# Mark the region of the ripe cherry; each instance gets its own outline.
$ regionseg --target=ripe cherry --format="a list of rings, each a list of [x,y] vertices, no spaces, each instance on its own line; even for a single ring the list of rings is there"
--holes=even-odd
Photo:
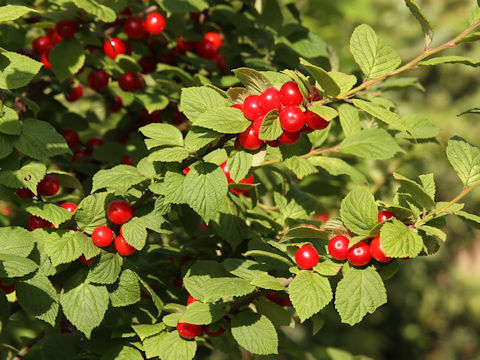
[[[60,186],[58,179],[54,176],[49,174],[46,174],[44,178],[38,183],[37,187],[37,191],[39,195],[46,196],[51,196],[55,195],[58,191]]]
[[[45,67],[49,69],[51,69],[51,63],[50,63],[48,58],[50,53],[51,47],[41,54],[40,60]]]
[[[51,41],[49,37],[47,36],[41,36],[36,38],[33,42],[32,46],[35,53],[39,55],[43,54],[45,51],[51,47]]]
[[[107,213],[109,220],[118,225],[121,225],[127,222],[131,219],[133,215],[133,211],[130,205],[126,201],[122,200],[115,200],[109,205]]]
[[[297,264],[300,268],[305,270],[310,269],[317,265],[319,261],[319,256],[317,251],[312,245],[306,244],[297,250],[295,254],[295,259]]]
[[[319,213],[314,216],[314,219],[318,220],[324,223],[325,223],[330,219],[328,214],[324,213]]]
[[[69,129],[62,131],[62,135],[70,148],[74,148],[80,144],[80,139],[78,134],[75,130]]]
[[[301,130],[304,126],[306,122],[306,116],[299,107],[295,106],[286,106],[281,110],[279,115],[280,123],[283,129],[287,132],[297,132]]]
[[[215,45],[215,44],[208,40],[204,39],[196,43],[195,48],[197,54],[201,57],[207,59],[214,60],[216,57],[218,53],[218,49]]]
[[[380,262],[389,262],[392,258],[385,255],[385,254],[382,249],[382,245],[380,241],[380,237],[378,236],[374,238],[373,238],[371,242],[370,243],[370,253],[372,257],[376,260]]]
[[[88,86],[96,90],[101,90],[105,89],[108,85],[109,76],[107,72],[104,70],[93,70],[88,74],[87,81]]]
[[[259,134],[261,122],[255,122],[251,125],[243,132],[238,136],[238,141],[240,145],[244,148],[248,150],[257,150],[263,145],[264,141],[259,138]]]
[[[135,164],[132,160],[130,156],[131,155],[125,154],[122,158],[121,164],[133,166],[135,166]]]
[[[52,47],[59,43],[63,39],[57,31],[53,29],[49,29],[48,31],[48,35],[50,38]]]
[[[64,209],[72,213],[74,213],[77,208],[77,205],[73,203],[65,203],[59,206]]]
[[[349,240],[346,236],[338,235],[330,239],[330,240],[328,244],[328,251],[329,253],[334,259],[339,260],[346,260],[348,255],[348,250]]]
[[[118,83],[121,89],[126,92],[132,92],[136,90],[138,83],[138,79],[137,77],[134,73],[128,72],[121,75],[118,80]]]
[[[57,22],[55,28],[56,32],[63,38],[72,38],[75,34],[77,30],[77,21],[73,19],[62,19]]]
[[[217,66],[217,69],[221,72],[223,73],[227,71],[227,68],[226,59],[222,54],[218,53],[214,60]]]
[[[111,107],[110,107],[112,112],[114,113],[118,112],[122,109],[123,103],[122,98],[117,95],[114,100],[114,101],[111,102]]]
[[[52,226],[53,224],[48,221],[36,216],[33,215],[29,217],[28,223],[28,227],[30,231],[32,231],[39,228],[48,228]]]
[[[126,44],[120,39],[116,38],[112,38],[112,39],[105,41],[103,46],[104,52],[107,56],[113,59],[115,59],[118,55],[122,54],[126,54]]]
[[[34,196],[34,194],[30,189],[26,188],[18,188],[16,191],[17,196],[20,198],[33,198]]]
[[[258,95],[251,95],[246,98],[245,99],[242,108],[243,113],[246,118],[252,121],[255,121],[259,116],[264,115],[264,112],[260,106],[260,96]]]
[[[86,259],[85,255],[83,253],[78,259],[81,263],[87,266],[89,266],[93,263],[94,259],[94,257],[90,258],[91,259]]]
[[[254,183],[254,179],[253,174],[250,174],[250,176],[241,180],[239,183],[242,184],[252,184]],[[238,195],[248,193],[249,189],[236,189],[232,188],[230,189],[234,194]]]
[[[301,132],[307,134],[312,132],[316,130],[311,128],[307,125],[309,124],[304,124],[306,125],[302,128]]]
[[[283,84],[280,90],[282,104],[285,106],[297,106],[301,104],[303,100],[303,97],[299,89],[298,84],[294,81],[290,81]]]
[[[142,74],[146,74],[154,72],[156,69],[156,62],[154,58],[150,56],[143,56],[138,62],[142,69],[141,72]]]
[[[151,34],[159,34],[163,32],[165,30],[166,24],[164,17],[159,13],[158,12],[154,12],[150,14],[149,14],[143,23],[143,26],[146,31]]]
[[[80,86],[73,88],[65,95],[66,100],[70,102],[74,102],[80,99],[83,95],[83,88]]]
[[[389,219],[393,217],[397,218],[396,217],[395,214],[394,214],[391,212],[386,210],[382,210],[378,212],[378,222],[380,223]]]
[[[145,37],[146,33],[141,19],[137,17],[131,17],[126,20],[124,24],[123,29],[125,33],[129,38],[134,39],[141,39]]]
[[[195,43],[192,41],[187,41],[182,39],[180,35],[178,36],[177,37],[177,42],[175,47],[174,50],[175,51],[179,53],[184,54],[188,51],[190,51],[194,49],[195,47]]]
[[[72,162],[75,162],[80,159],[85,162],[86,160],[87,159],[82,159],[91,155],[91,151],[87,149],[78,149],[74,151],[74,152],[71,159]]]
[[[209,32],[205,34],[204,35],[204,39],[214,44],[214,45],[217,50],[217,51],[221,48],[223,40],[221,35],[219,33],[213,32]]]
[[[349,263],[355,266],[362,266],[367,264],[371,261],[371,256],[369,246],[365,241],[361,241],[356,244],[348,250],[348,254],[347,259]]]
[[[91,236],[93,242],[96,246],[101,247],[105,247],[111,244],[114,239],[114,235],[111,229],[108,227],[104,225],[100,225],[95,228]]]
[[[104,144],[104,142],[102,138],[98,136],[95,136],[87,140],[87,145],[88,145],[93,149]]]
[[[127,243],[122,235],[118,235],[115,239],[114,241],[114,245],[116,250],[120,255],[124,256],[128,256],[134,253],[136,250],[134,247]]]
[[[276,291],[270,291],[265,295],[269,300],[278,304],[285,307],[286,306],[291,306],[292,304],[288,295],[288,294]]]
[[[225,331],[225,330],[222,326],[218,326],[218,328],[216,331],[212,331],[210,327],[210,325],[207,325],[203,327],[203,331],[206,332],[204,333],[210,337],[218,337],[222,335]]]
[[[16,282],[14,279],[13,283],[9,284],[8,285],[4,284],[2,279],[0,279],[0,288],[5,294],[9,294],[15,291],[16,286]]]
[[[307,99],[309,101],[313,101],[313,102],[321,100],[321,98],[318,92],[318,90],[314,85],[309,93],[308,92]]]
[[[177,330],[180,335],[184,338],[188,339],[192,339],[199,335],[202,331],[202,325],[198,325],[178,322],[177,325]]]
[[[282,105],[281,100],[281,95],[280,91],[274,88],[270,88],[266,90],[260,95],[259,101],[260,105],[260,106],[263,112],[266,113],[270,112],[271,110],[276,109],[280,110]]]
[[[308,109],[305,113],[306,122],[309,128],[316,130],[324,129],[325,128],[329,125],[329,121],[326,120],[317,114],[309,110]]]
[[[195,302],[199,301],[192,296],[190,294],[187,300],[187,305],[188,305],[194,302]]]

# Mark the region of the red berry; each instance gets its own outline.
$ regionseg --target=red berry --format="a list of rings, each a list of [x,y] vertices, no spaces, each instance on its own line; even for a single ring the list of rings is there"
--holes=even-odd
[[[104,70],[93,70],[88,74],[87,81],[88,86],[96,90],[101,90],[105,89],[108,85],[109,76],[107,72]]]
[[[154,12],[150,14],[149,14],[143,23],[143,26],[146,31],[151,34],[159,34],[163,32],[165,30],[166,24],[164,17],[159,13],[158,12]]]
[[[10,285],[5,285],[2,280],[1,278],[0,280],[0,288],[5,294],[9,294],[15,291],[16,286],[16,282],[14,279],[13,283],[9,284]]]
[[[229,184],[234,182],[231,177],[230,175],[230,171],[227,165],[227,163],[226,161],[220,165],[220,167],[226,176],[227,177],[227,181]]]
[[[308,109],[305,113],[306,122],[309,128],[316,130],[324,129],[325,128],[329,125],[329,121],[326,120],[321,117],[317,114],[309,110]]]
[[[145,37],[146,33],[141,19],[137,17],[131,17],[126,20],[124,24],[123,29],[125,33],[129,38],[134,39],[141,39]]]
[[[280,91],[274,88],[270,88],[266,90],[260,95],[259,101],[260,105],[260,106],[263,112],[266,113],[270,112],[271,110],[276,109],[280,110],[282,105],[281,100],[281,96]]]
[[[20,198],[32,198],[34,197],[34,193],[29,189],[25,188],[18,188],[16,191],[17,196]]]
[[[265,295],[269,300],[278,304],[282,306],[291,306],[292,304],[288,295],[289,294],[282,293],[275,291],[271,291]]]
[[[385,255],[385,254],[382,249],[382,245],[380,241],[380,237],[378,236],[374,238],[373,239],[370,244],[370,255],[376,260],[380,262],[389,262],[392,258]]]
[[[65,95],[66,100],[70,102],[74,102],[80,99],[83,95],[83,88],[80,86],[73,88]]]
[[[225,330],[222,326],[218,326],[218,329],[215,331],[211,331],[210,329],[210,325],[207,325],[203,327],[203,329],[206,335],[207,335],[210,337],[218,337],[222,335],[225,331]]]
[[[95,136],[87,140],[87,144],[93,149],[104,144],[104,142],[102,138],[97,136]]]
[[[32,44],[33,49],[36,54],[40,55],[44,53],[45,51],[51,47],[51,41],[49,37],[47,36],[40,36],[35,39]]]
[[[65,203],[59,206],[64,209],[72,213],[74,213],[77,208],[77,205],[73,203]]]
[[[48,56],[49,58],[50,49],[48,49],[43,53],[41,55],[40,60],[45,67],[49,69],[51,69],[51,63],[49,61]]]
[[[312,102],[319,101],[321,99],[320,94],[319,96],[318,90],[314,85],[309,93],[308,92],[307,99],[309,101],[314,101]]]
[[[102,226],[97,226],[94,230],[91,236],[93,242],[96,246],[101,247],[105,247],[111,244],[114,239],[114,235],[111,229],[104,225],[100,225]]]
[[[213,32],[209,32],[205,34],[204,35],[204,39],[212,43],[214,43],[213,44],[217,50],[217,51],[221,48],[223,40],[221,35],[219,33]]]
[[[295,254],[295,259],[297,264],[300,268],[305,270],[310,269],[317,265],[319,261],[319,256],[317,251],[312,245],[306,244],[297,250]]]
[[[187,300],[187,305],[188,305],[194,302],[195,302],[199,301],[192,296],[190,294]]]
[[[306,122],[306,116],[299,107],[295,106],[286,106],[281,110],[279,115],[280,123],[283,129],[287,132],[296,132],[301,131],[304,126]]]
[[[124,256],[128,256],[132,254],[136,251],[136,249],[126,242],[123,236],[121,235],[120,235],[115,238],[114,243],[115,248],[120,255]]]
[[[325,213],[319,213],[314,216],[314,219],[318,220],[324,223],[326,223],[329,219],[329,215]]]
[[[180,35],[178,37],[177,35],[177,40],[176,47],[173,49],[177,52],[183,54],[187,52],[187,51],[191,51],[195,47],[195,43],[192,41],[187,41],[182,39]]]
[[[186,175],[189,173],[190,169],[191,168],[186,168],[181,171]]]
[[[118,80],[118,83],[121,89],[126,92],[134,92],[137,87],[138,78],[134,73],[128,72],[121,75]]]
[[[316,130],[311,128],[307,125],[309,124],[304,124],[306,125],[302,128],[301,132],[307,134],[312,132]]]
[[[238,140],[240,145],[244,148],[248,150],[257,150],[263,145],[264,141],[259,138],[259,134],[261,123],[259,120],[251,125],[243,132],[238,136]]]
[[[52,47],[54,46],[58,43],[63,39],[57,31],[53,29],[49,29],[48,32],[48,36],[49,36],[51,41]]]
[[[135,164],[132,160],[130,156],[127,154],[123,156],[122,159],[121,163],[125,165],[135,166]]]
[[[130,205],[126,201],[122,200],[115,200],[109,205],[107,213],[110,220],[115,224],[121,225],[127,222],[131,219],[133,215],[133,211]]]
[[[254,183],[254,179],[253,174],[250,174],[250,176],[241,180],[239,183],[244,184],[252,184]],[[231,188],[230,190],[237,195],[248,193],[249,189],[235,189]]]
[[[28,223],[28,227],[30,231],[32,231],[39,228],[45,228],[50,227],[54,224],[52,224],[48,221],[36,216],[33,215],[29,217]]]
[[[334,259],[339,260],[346,260],[348,255],[348,250],[349,240],[346,236],[338,235],[330,239],[330,240],[328,244],[328,251],[329,253]]]
[[[122,54],[126,54],[126,44],[120,39],[116,38],[112,38],[112,39],[105,41],[103,46],[104,52],[107,56],[113,59],[115,59],[118,55]]]
[[[142,69],[141,72],[142,74],[146,74],[154,72],[156,69],[156,62],[154,58],[150,56],[143,56],[138,62]]]
[[[80,139],[78,134],[75,130],[69,129],[62,132],[62,135],[70,148],[74,148],[80,144]]]
[[[347,259],[349,263],[355,266],[362,266],[367,264],[371,261],[371,256],[369,246],[365,241],[361,241],[356,244],[348,250],[348,254]]]
[[[221,54],[219,52],[214,60],[217,66],[217,69],[221,72],[223,73],[227,71],[226,60],[226,58]]]
[[[392,212],[386,210],[382,210],[378,212],[378,222],[380,223],[389,219],[389,218],[396,217]]]
[[[296,82],[294,81],[290,81],[283,84],[280,90],[282,104],[285,106],[297,106],[301,104],[303,100],[303,97]]]
[[[295,143],[299,140],[301,133],[299,132],[288,132],[284,131],[282,135],[277,139],[273,141],[268,141],[267,144],[274,147],[277,147],[281,145],[290,145]]]
[[[195,48],[198,55],[203,58],[213,60],[215,59],[218,53],[218,48],[215,46],[216,45],[208,40],[204,39],[196,43]]]
[[[79,159],[90,156],[91,155],[91,151],[87,149],[77,149],[73,154],[71,160],[73,162],[77,161]],[[85,159],[82,160],[85,161]]]
[[[252,121],[255,121],[258,117],[263,115],[265,114],[260,105],[260,96],[256,95],[249,95],[244,101],[242,108],[243,113],[246,118]]]
[[[177,325],[177,330],[180,335],[184,338],[188,339],[192,339],[199,335],[202,331],[202,325],[198,325],[178,322]]]
[[[55,195],[58,191],[60,186],[58,179],[54,176],[49,174],[46,174],[44,178],[38,183],[37,187],[37,191],[39,195],[46,196],[51,196]]]
[[[72,38],[75,34],[77,30],[77,24],[76,20],[72,19],[62,19],[64,20],[59,20],[56,24],[55,28],[57,33],[63,38]]]
[[[121,97],[117,96],[115,96],[115,98],[113,102],[111,104],[111,110],[114,114],[115,113],[119,111],[120,111],[123,105],[123,101],[122,101]]]
[[[83,254],[77,259],[83,264],[89,266],[93,263],[94,259],[94,257],[90,258],[91,259],[86,259],[85,255]]]

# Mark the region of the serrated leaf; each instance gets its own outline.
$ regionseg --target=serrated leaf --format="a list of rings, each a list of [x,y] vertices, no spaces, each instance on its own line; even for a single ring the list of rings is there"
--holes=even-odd
[[[260,288],[280,291],[285,290],[284,286],[279,280],[265,272],[260,272],[262,273],[258,274],[251,279],[250,284]]]
[[[411,131],[402,120],[399,115],[384,108],[376,105],[370,102],[358,99],[354,99],[353,102],[354,106],[368,113],[378,119],[389,125],[394,129],[405,131]]]
[[[302,179],[304,177],[316,173],[318,170],[314,167],[309,160],[302,158],[298,156],[293,156],[284,160],[284,165],[289,169],[294,172],[298,179]]]
[[[0,133],[11,135],[19,135],[21,132],[21,123],[19,119],[18,113],[13,109],[7,106],[3,106],[3,114],[0,118]],[[2,137],[2,138],[5,143],[7,138]],[[8,141],[9,145],[12,142]]]
[[[216,107],[218,108],[209,109],[199,115],[196,119],[192,121],[194,125],[207,128],[221,133],[230,134],[240,133],[247,129],[251,125],[251,121],[248,120],[239,109],[228,107]]]
[[[38,266],[35,262],[27,258],[22,257],[14,255],[4,254],[0,254],[0,278],[10,278],[21,277],[25,275],[29,274],[37,270]]]
[[[31,81],[39,71],[43,64],[27,56],[14,52],[6,51],[0,53],[0,89],[15,89],[23,87],[29,84]]]
[[[346,137],[358,131],[362,130],[362,126],[360,121],[359,112],[356,108],[348,104],[343,104],[338,107],[338,109],[340,122],[343,132]]]
[[[442,64],[462,64],[474,67],[476,67],[480,66],[480,61],[462,56],[458,56],[452,55],[450,56],[436,57],[425,60],[418,63],[417,65],[422,66],[428,66]]]
[[[190,360],[194,358],[197,350],[197,343],[194,341],[188,341],[180,337],[177,331],[172,332],[160,337],[158,344],[158,355],[161,360]]]
[[[448,142],[446,151],[449,162],[450,162],[463,184],[468,187],[480,182],[480,148],[467,142],[467,141],[459,137],[452,137]]]
[[[308,72],[309,72],[319,85],[323,92],[326,97],[335,97],[340,94],[340,87],[335,81],[329,74],[328,72],[321,68],[312,64],[304,59],[300,58],[300,65],[306,68]]]
[[[208,8],[209,3],[203,0],[196,0],[176,1],[160,0],[155,1],[163,8],[168,12],[173,14],[180,13],[184,14],[190,12],[200,12]]]
[[[185,176],[179,173],[169,171],[165,174],[164,182],[160,184],[159,192],[165,196],[165,201],[169,203],[173,203],[178,204],[186,202],[184,194],[184,188]]]
[[[445,241],[446,241],[447,236],[442,230],[435,227],[424,225],[423,225],[418,228],[420,230],[426,231],[425,232],[439,238],[440,240]]]
[[[206,301],[210,302],[214,302],[223,298],[231,297],[235,297],[247,295],[255,290],[255,286],[251,285],[248,281],[243,279],[231,277],[222,277],[218,278],[213,278],[205,280],[202,286],[204,296]]]
[[[171,146],[183,146],[183,137],[181,133],[175,126],[168,124],[152,123],[154,124],[149,124],[140,128],[139,131],[145,136],[156,141],[154,146],[162,146],[166,145]],[[148,149],[152,148],[147,145]]]
[[[200,150],[214,141],[222,135],[214,131],[209,129],[193,126],[187,134],[185,138],[185,147],[191,152],[195,152]]]
[[[22,199],[22,207],[29,213],[33,215],[37,216],[50,222],[56,227],[63,223],[71,218],[73,214],[67,210],[62,208],[55,204],[29,200]]]
[[[387,299],[386,292],[382,279],[373,266],[361,270],[352,268],[345,274],[343,278],[338,284],[335,296],[335,306],[341,318],[341,322],[353,325],[361,321],[364,316],[368,313],[373,313],[377,308],[386,303]]]
[[[52,262],[52,266],[69,263],[79,258],[82,254],[82,249],[76,244],[78,236],[79,237],[83,235],[76,231],[71,230],[69,231],[62,230],[57,232],[50,233],[44,240],[45,244],[45,250]]]
[[[360,187],[353,190],[342,200],[340,212],[341,218],[344,224],[349,230],[358,235],[368,235],[371,229],[378,224],[378,210],[373,195],[365,188]]]
[[[157,314],[159,317],[162,312],[164,303],[163,302],[160,298],[145,280],[142,279],[139,275],[135,273],[140,284],[150,297],[157,310]]]
[[[140,301],[140,287],[139,282],[137,277],[133,271],[129,269],[125,269],[121,274],[119,278],[117,283],[111,288],[110,295],[110,299],[112,306],[117,307],[122,307],[134,304]],[[136,329],[137,335],[138,333]]]
[[[363,174],[352,166],[347,163],[343,160],[338,158],[319,156],[311,157],[307,160],[315,166],[321,167],[333,176],[346,175],[350,176],[353,182],[357,184],[367,183],[367,179]]]
[[[64,39],[57,44],[50,53],[48,58],[51,64],[51,68],[60,82],[61,82],[74,75],[82,68],[85,62],[85,51],[81,43],[76,38],[71,38],[69,39]]]
[[[144,358],[141,352],[137,349],[130,345],[126,345],[122,346],[118,345],[113,347],[109,347],[108,349],[100,359],[101,360],[143,360]]]
[[[327,73],[335,82],[340,88],[340,94],[342,94],[350,90],[357,82],[358,81],[355,75],[349,75],[341,72],[331,71]]]
[[[392,157],[397,153],[403,151],[390,134],[385,129],[369,128],[364,130],[358,131],[353,133],[347,137],[340,143],[339,150],[340,152],[366,158],[377,159],[387,159]]]
[[[254,354],[265,355],[278,353],[278,337],[275,328],[271,322],[266,316],[254,313],[250,310],[246,310],[236,315],[232,320],[231,332],[238,344],[248,351]]]
[[[420,184],[397,173],[394,173],[393,175],[395,179],[401,183],[403,189],[411,196],[414,203],[423,208],[428,210],[434,207],[435,204],[433,199]]]
[[[12,21],[22,17],[26,14],[30,12],[33,12],[37,13],[39,12],[35,9],[24,6],[16,5],[8,5],[0,7],[0,22],[3,22]]]
[[[31,252],[34,246],[35,242],[35,238],[32,233],[23,228],[19,227],[0,227],[0,254],[9,255],[13,255],[23,257],[27,257]]]
[[[182,147],[177,146],[173,147],[168,146],[157,150],[151,153],[148,157],[148,161],[171,162],[180,162],[187,158],[190,154],[188,150]]]
[[[397,53],[392,48],[376,35],[375,31],[370,26],[363,24],[355,28],[350,39],[350,50],[356,62],[360,67],[366,78],[374,79],[386,74],[400,66],[401,60]]]
[[[416,114],[412,114],[406,116],[401,119],[406,125],[410,129],[411,133],[400,133],[395,136],[410,139],[429,139],[434,138],[439,135],[440,131],[439,127],[428,120],[428,119]]]
[[[452,212],[466,223],[476,228],[476,229],[480,229],[480,216],[479,216],[472,214],[459,210],[456,211]]]
[[[204,86],[202,87],[191,87],[182,89],[180,107],[189,120],[193,122],[203,113],[210,109],[225,107],[230,106],[229,101],[214,90]]]
[[[87,233],[87,234],[91,234],[97,226],[104,225],[107,223],[106,212],[106,207],[109,205],[106,203],[109,195],[106,191],[101,193],[93,194],[88,196],[81,201],[75,213],[75,218],[78,228]]]
[[[111,8],[99,3],[94,0],[73,0],[74,4],[81,9],[85,10],[86,12],[95,16],[106,23],[110,23],[114,21],[117,17],[115,11]]]
[[[156,323],[158,324],[132,324],[132,327],[135,332],[139,337],[142,342],[145,338],[161,333],[166,327],[165,324],[161,323]]]
[[[67,319],[80,331],[89,339],[92,330],[101,324],[108,307],[109,299],[108,292],[105,286],[99,286],[84,282],[74,288],[67,290],[61,294],[60,301],[64,313]]]
[[[320,262],[312,269],[316,272],[321,275],[326,276],[333,276],[337,274],[340,270],[342,266],[343,265],[328,259],[325,260]]]
[[[229,273],[224,269],[222,265],[214,261],[198,261],[190,267],[185,276],[183,280],[185,288],[188,292],[192,296],[200,301],[205,301],[206,296],[203,287],[204,282],[212,278],[216,278],[229,276]]]
[[[323,145],[326,140],[328,139],[330,131],[332,128],[331,126],[327,126],[327,127],[321,130],[317,130],[308,134],[307,135],[309,140],[314,148],[318,148]]]
[[[243,104],[245,98],[249,96],[250,94],[248,90],[242,87],[232,87],[227,90],[227,96],[230,101],[234,104]]]
[[[321,105],[314,105],[307,108],[311,111],[315,113],[323,118],[328,121],[330,121],[336,117],[338,116],[338,112],[334,109],[330,107]]]
[[[90,237],[81,232],[78,233],[81,235],[77,235],[76,240],[76,246],[80,249],[81,253],[85,256],[86,259],[91,259],[100,254],[101,250],[100,248],[95,245]]]
[[[11,141],[8,136],[1,134],[0,135],[0,159],[2,159],[6,157],[12,153],[13,149],[13,145]]]
[[[273,87],[272,83],[262,74],[255,70],[243,67],[244,68],[239,68],[232,70],[235,75],[249,91],[250,93],[255,94],[260,94],[269,88]]]
[[[122,226],[122,233],[126,242],[138,250],[141,250],[145,245],[147,237],[147,232],[145,224],[142,219],[138,217],[134,217],[129,221]]]
[[[302,322],[309,318],[321,310],[331,301],[333,296],[330,284],[327,278],[320,276],[319,274],[308,271],[300,271],[289,285],[289,295],[293,305]]]
[[[93,176],[92,193],[100,189],[106,188],[118,190],[119,192],[123,193],[127,192],[129,188],[140,183],[147,179],[141,175],[137,168],[127,165],[118,165],[110,169],[100,170]]]
[[[409,230],[407,226],[402,222],[396,219],[392,218],[392,222],[385,223],[381,229],[380,234],[380,241],[382,245],[382,249],[388,257],[399,258],[408,257],[412,258],[417,256],[423,248],[423,240],[416,230]]]
[[[2,170],[0,173],[0,183],[5,186],[12,188],[20,188],[24,187],[30,189],[35,195],[37,192],[37,186],[39,182],[43,179],[46,173],[46,165],[39,163],[29,163],[16,170]]]
[[[221,304],[207,304],[197,301],[187,306],[184,313],[181,316],[179,321],[188,323],[193,324],[202,325],[206,325],[211,324],[221,319],[226,314]]]
[[[263,297],[259,297],[255,302],[255,306],[258,313],[267,317],[271,322],[277,326],[289,326],[292,320],[292,317],[289,312],[279,305],[271,301],[270,301]]]
[[[433,35],[433,31],[429,22],[419,7],[414,0],[405,0],[406,5],[417,20],[421,26],[425,37],[425,44],[427,45],[431,42]]]
[[[169,101],[168,97],[162,94],[157,91],[153,92],[153,89],[147,89],[147,91],[143,93],[136,93],[135,98],[147,109],[148,113],[152,113],[152,112],[165,109],[169,105]]]
[[[232,153],[227,162],[228,170],[229,168],[231,178],[237,183],[246,177],[252,165],[253,154],[242,150],[239,150]]]
[[[99,259],[92,268],[90,268],[87,278],[87,280],[93,283],[102,284],[113,284],[118,278],[122,267],[123,259],[119,254],[115,253],[111,253],[103,251]]]
[[[278,115],[280,114],[277,109],[271,111],[265,115],[260,128],[259,137],[262,140],[275,140],[282,135],[283,131]]]

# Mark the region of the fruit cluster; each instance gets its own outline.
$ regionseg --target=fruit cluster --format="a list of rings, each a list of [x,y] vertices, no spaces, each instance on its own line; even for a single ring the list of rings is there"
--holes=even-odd
[[[277,139],[265,142],[270,146],[275,147],[282,145],[289,145],[295,143],[300,137],[301,133],[309,133],[313,131],[326,128],[330,123],[312,111],[308,110],[308,99],[319,100],[318,93],[314,87],[306,100],[304,98],[296,82],[290,81],[283,84],[279,90],[275,88],[269,88],[259,95],[251,95],[245,98],[243,104],[235,104],[231,106],[240,109],[246,118],[253,122],[247,129],[238,136],[237,143],[244,148],[250,150],[258,150],[264,143],[259,136],[261,127],[265,116],[271,111],[276,110],[279,112],[279,119],[283,132]]]
[[[203,39],[199,41],[188,41],[184,40],[179,36],[176,44],[175,51],[181,54],[185,54],[187,51],[191,51],[195,50],[196,54],[201,57],[215,62],[219,71],[224,72],[226,71],[226,59],[220,52],[223,43],[223,39],[222,35],[216,32],[208,32],[203,35]]]

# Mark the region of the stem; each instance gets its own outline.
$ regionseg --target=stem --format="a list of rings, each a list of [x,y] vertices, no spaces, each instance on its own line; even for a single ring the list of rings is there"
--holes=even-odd
[[[360,85],[350,90],[339,95],[333,99],[325,99],[315,102],[314,105],[320,105],[330,103],[334,101],[340,100],[344,100],[350,96],[379,82],[384,80],[389,77],[400,73],[406,70],[414,68],[420,61],[429,56],[436,53],[441,51],[447,48],[455,47],[457,41],[463,38],[480,25],[480,21],[478,21],[472,25],[460,34],[449,41],[435,48],[431,49],[425,49],[422,54],[421,54],[407,63],[393,71],[377,78],[365,81]]]
[[[339,145],[337,145],[332,147],[324,149],[319,149],[316,150],[314,149],[309,152],[298,157],[303,158],[305,159],[314,156],[326,153],[333,152],[338,152]],[[283,160],[279,159],[275,159],[271,160],[265,161],[256,167],[258,167],[268,165],[281,162]]]
[[[28,354],[29,350],[45,336],[45,332],[43,330],[38,336],[30,340],[18,353],[13,360],[21,360],[24,356]]]

